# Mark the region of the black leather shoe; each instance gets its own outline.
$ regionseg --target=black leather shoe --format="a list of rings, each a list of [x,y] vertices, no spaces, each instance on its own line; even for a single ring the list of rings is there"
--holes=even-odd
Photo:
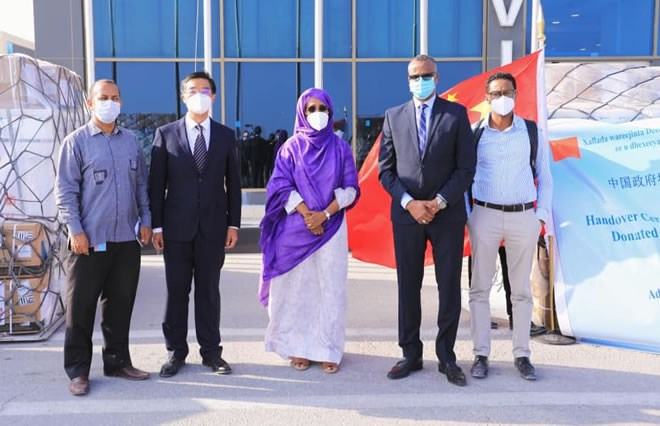
[[[174,357],[170,357],[167,362],[163,364],[159,373],[160,377],[171,377],[177,374],[179,369],[184,365],[185,365],[185,361],[181,359]]]
[[[536,325],[532,322],[530,326],[530,336],[538,336],[546,333],[547,331],[545,327]]]
[[[445,363],[440,361],[438,365],[438,371],[441,373],[446,375],[449,382],[458,386],[466,386],[466,379],[464,374],[459,366],[455,363]]]
[[[219,356],[206,359],[203,359],[202,365],[209,367],[215,372],[219,374],[231,374],[232,370],[229,364]]]
[[[488,373],[488,358],[485,356],[477,355],[474,361],[470,370],[472,377],[480,379],[487,377]]]
[[[516,357],[514,363],[516,367],[520,373],[521,377],[526,380],[532,381],[536,380],[537,376],[536,375],[535,368],[530,362],[529,357]]]
[[[491,321],[490,324],[490,328],[493,330],[498,329],[498,323],[494,321]]]
[[[423,361],[421,357],[416,359],[405,358],[397,362],[395,366],[388,372],[387,377],[390,379],[399,379],[407,377],[411,372],[421,370],[423,367]]]

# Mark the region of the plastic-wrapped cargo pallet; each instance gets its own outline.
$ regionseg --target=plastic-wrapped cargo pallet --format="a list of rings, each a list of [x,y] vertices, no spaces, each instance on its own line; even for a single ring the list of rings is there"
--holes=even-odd
[[[56,170],[56,162],[60,144],[66,135],[86,122],[89,118],[82,81],[78,75],[68,69],[22,55],[0,55],[0,292],[0,341],[17,340],[42,340],[47,338],[63,321],[65,280],[63,262],[66,252],[64,226],[58,221],[53,189]]]

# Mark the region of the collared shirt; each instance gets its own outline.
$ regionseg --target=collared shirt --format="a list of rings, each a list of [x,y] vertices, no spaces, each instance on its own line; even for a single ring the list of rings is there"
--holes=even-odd
[[[425,115],[425,121],[427,124],[427,140],[428,138],[428,129],[430,125],[431,113],[435,100],[436,96],[435,92],[431,98],[424,102],[422,102],[416,98],[413,97],[413,100],[415,108],[415,113],[416,123],[420,122],[421,109],[420,106],[425,103],[427,106],[426,110],[424,111]],[[406,192],[402,195],[401,202],[402,209],[406,209],[406,207],[409,202],[415,200]],[[436,195],[441,201],[446,202],[446,200],[439,194]],[[417,139],[414,143],[418,143]]]
[[[71,236],[85,231],[91,247],[106,242],[123,242],[136,240],[136,225],[150,227],[151,221],[147,191],[147,170],[141,147],[135,135],[129,131],[117,126],[110,135],[105,134],[91,121],[65,137],[61,148],[55,185],[55,196],[60,215],[67,227]]]
[[[192,154],[194,152],[194,148],[196,140],[199,134],[199,130],[195,128],[198,124],[186,114],[185,118],[186,132],[189,146]],[[207,115],[207,118],[199,124],[203,127],[203,133],[206,145],[207,152],[209,148],[210,138],[210,119]]]
[[[539,126],[538,139],[538,148],[535,166],[538,180],[538,187],[535,186],[530,163],[530,141],[525,122],[521,117],[514,115],[512,125],[508,128],[502,131],[490,127],[488,119],[483,120],[482,126],[484,130],[478,144],[476,171],[473,186],[473,197],[481,201],[504,205],[510,205],[537,201],[536,214],[537,218],[547,222],[551,206],[552,190],[552,181],[549,165],[549,149],[547,141]]]

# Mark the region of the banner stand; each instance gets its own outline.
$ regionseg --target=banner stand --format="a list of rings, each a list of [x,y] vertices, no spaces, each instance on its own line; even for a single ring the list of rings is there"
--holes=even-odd
[[[551,312],[550,319],[550,326],[548,330],[545,334],[536,337],[535,340],[545,344],[554,345],[568,345],[576,343],[576,339],[574,337],[562,335],[557,325],[557,321],[555,305],[554,282],[554,243],[552,235],[548,235],[549,255],[549,290],[550,294],[549,307]]]

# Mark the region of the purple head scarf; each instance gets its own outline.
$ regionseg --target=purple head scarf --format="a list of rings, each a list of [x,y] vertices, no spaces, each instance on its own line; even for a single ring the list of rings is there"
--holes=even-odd
[[[297,102],[294,135],[286,141],[277,153],[273,173],[267,185],[265,214],[260,224],[261,231],[260,244],[263,255],[263,266],[259,294],[261,303],[267,307],[271,279],[287,273],[311,255],[333,237],[341,225],[344,215],[343,210],[334,215],[323,225],[325,232],[319,236],[312,234],[305,225],[304,220],[297,212],[287,215],[285,206],[292,191],[297,191],[302,197],[309,209],[313,211],[322,211],[335,199],[334,189],[353,187],[357,190],[356,202],[359,196],[358,178],[351,149],[348,144],[333,133],[333,104],[328,94],[324,90],[312,88],[304,91]],[[329,119],[326,127],[318,132],[308,124],[305,114],[306,105],[312,97],[321,101],[328,107]]]

